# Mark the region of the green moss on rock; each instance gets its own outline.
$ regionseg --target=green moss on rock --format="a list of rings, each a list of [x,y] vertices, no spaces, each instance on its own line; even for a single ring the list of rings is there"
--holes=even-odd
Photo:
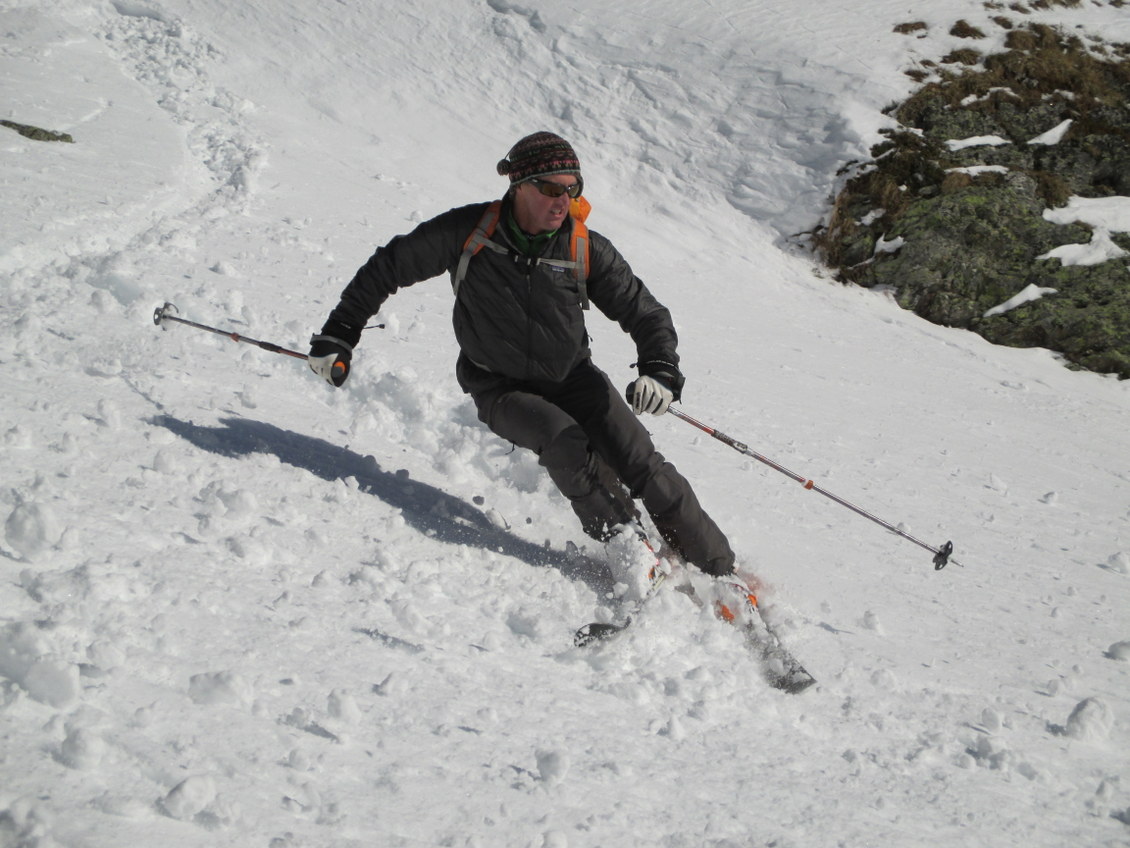
[[[36,141],[54,141],[70,143],[75,142],[70,134],[52,131],[29,125],[19,123],[8,120],[0,120],[0,125],[14,130],[23,136]]]
[[[1061,206],[1070,198],[1130,194],[1130,61],[1101,58],[1078,39],[1044,25],[1032,24],[1009,31],[1009,52],[985,58],[980,68],[944,74],[889,111],[905,129],[891,131],[847,180],[815,242],[817,249],[841,281],[895,288],[899,304],[938,324],[968,328],[999,344],[1049,347],[1077,366],[1130,378],[1130,256],[1090,266],[1062,266],[1058,260],[1037,259],[1058,246],[1090,242],[1091,230],[1083,225],[1059,226],[1043,219],[1045,208]],[[984,314],[1032,285],[1058,292],[991,318]],[[993,135],[1005,143],[951,149],[946,141]],[[1067,129],[1056,145],[1028,143],[1058,125]],[[1114,234],[1115,243],[1130,251],[1130,234]],[[1113,49],[1100,56],[1124,55]],[[975,166],[996,166],[989,173]]]

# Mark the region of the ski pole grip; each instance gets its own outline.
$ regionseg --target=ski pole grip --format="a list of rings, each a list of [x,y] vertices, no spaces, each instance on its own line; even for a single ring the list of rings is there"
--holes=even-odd
[[[949,558],[953,551],[953,546],[952,541],[947,541],[938,551],[933,561],[936,570],[942,570],[948,564]]]
[[[170,302],[166,302],[161,306],[157,307],[154,312],[153,319],[154,324],[165,330],[163,321],[174,316],[172,315],[178,311],[174,304]]]

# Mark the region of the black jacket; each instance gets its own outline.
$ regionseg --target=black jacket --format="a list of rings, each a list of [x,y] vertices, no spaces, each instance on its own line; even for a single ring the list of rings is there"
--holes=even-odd
[[[489,374],[531,384],[560,382],[590,354],[579,289],[573,273],[546,265],[529,263],[512,245],[507,233],[508,199],[491,240],[510,249],[505,254],[483,249],[471,259],[454,305],[453,322],[456,338],[465,359],[478,367],[459,371],[464,390],[475,391],[464,378],[464,370],[480,372],[478,383]],[[480,203],[453,209],[423,223],[409,234],[397,236],[375,252],[344,290],[329,322],[360,329],[397,289],[455,270],[465,243],[490,204]],[[661,361],[677,367],[677,337],[669,312],[652,295],[608,239],[590,230],[590,259],[587,284],[589,301],[629,333],[636,345],[640,363]],[[543,257],[569,260],[569,237],[574,222],[570,217],[544,249]]]

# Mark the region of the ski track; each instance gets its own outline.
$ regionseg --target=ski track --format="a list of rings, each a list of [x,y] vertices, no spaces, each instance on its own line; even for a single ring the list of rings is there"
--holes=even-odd
[[[3,366],[0,639],[0,845],[27,848],[137,844],[310,846],[525,845],[793,846],[1126,844],[1130,805],[1127,751],[1128,507],[1126,385],[1068,371],[1048,352],[995,349],[974,336],[921,323],[881,294],[832,286],[794,244],[834,189],[834,171],[876,141],[882,107],[910,89],[900,70],[953,48],[947,25],[962,15],[983,26],[991,12],[969,1],[943,12],[926,3],[806,1],[806,15],[771,3],[641,1],[612,8],[586,0],[559,11],[507,2],[388,4],[116,0],[38,5],[0,1],[0,76],[13,85],[12,116],[76,134],[74,148],[2,137],[0,178],[28,212],[4,237],[0,362]],[[374,244],[445,208],[499,191],[489,166],[517,136],[542,125],[562,131],[582,151],[595,219],[674,312],[683,340],[688,412],[934,544],[954,538],[958,564],[935,574],[927,554],[671,418],[648,423],[663,451],[686,473],[766,588],[767,613],[821,685],[798,698],[767,689],[735,632],[676,592],[661,592],[616,643],[581,652],[570,645],[574,628],[609,611],[610,581],[595,560],[566,554],[566,542],[584,543],[534,458],[512,451],[481,427],[450,373],[455,356],[443,279],[399,294],[367,334],[346,392],[317,385],[299,362],[186,328],[156,329],[151,311],[170,298],[186,317],[300,348]],[[614,327],[593,326],[598,361],[625,382],[632,353]],[[1130,40],[1115,10],[1096,5],[1057,14]],[[893,24],[927,20],[928,39],[889,35]]]

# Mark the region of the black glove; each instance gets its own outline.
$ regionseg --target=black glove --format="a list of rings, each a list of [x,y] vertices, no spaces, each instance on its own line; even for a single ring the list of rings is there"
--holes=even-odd
[[[308,356],[308,364],[312,371],[335,387],[341,387],[348,377],[353,347],[359,339],[360,333],[354,328],[328,320],[321,333],[311,337],[311,346]]]

